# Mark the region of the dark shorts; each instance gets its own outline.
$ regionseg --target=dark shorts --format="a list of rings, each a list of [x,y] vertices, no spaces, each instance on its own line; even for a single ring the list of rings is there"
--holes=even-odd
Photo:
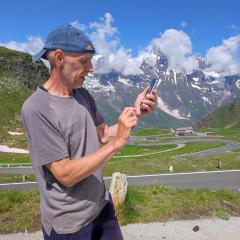
[[[44,229],[43,230],[44,240],[123,240],[123,239],[118,221],[115,215],[115,213],[113,205],[111,200],[109,200],[102,210],[97,218],[92,222],[78,231],[74,233],[68,234],[57,234],[53,229],[50,236],[47,235]]]

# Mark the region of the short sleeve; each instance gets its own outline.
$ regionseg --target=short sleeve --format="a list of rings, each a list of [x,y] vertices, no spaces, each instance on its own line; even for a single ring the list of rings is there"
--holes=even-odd
[[[22,111],[22,115],[23,123],[27,132],[28,137],[29,149],[30,155],[32,159],[34,165],[39,167],[47,164],[64,158],[69,156],[67,146],[56,122],[51,115],[47,114],[46,115],[33,109],[27,107],[23,107]]]
[[[104,119],[103,117],[97,108],[97,107],[93,98],[89,92],[84,88],[82,88],[80,89],[82,94],[86,101],[89,105],[90,106],[86,106],[88,111],[90,111],[90,113],[93,119],[94,123],[96,127],[103,123],[104,123]]]
[[[94,120],[95,126],[98,126],[104,122],[104,118],[103,117],[98,110],[95,104],[95,116]]]

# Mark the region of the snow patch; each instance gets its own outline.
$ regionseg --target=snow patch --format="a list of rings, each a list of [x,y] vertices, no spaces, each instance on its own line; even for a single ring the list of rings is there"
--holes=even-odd
[[[218,84],[220,82],[216,80],[208,82],[208,84],[213,85],[214,84]]]
[[[124,84],[125,85],[133,87],[134,86],[130,83],[129,79],[125,79],[120,77],[119,76],[118,81]]]
[[[0,152],[15,153],[20,153],[25,154],[29,153],[28,151],[24,149],[12,148],[9,147],[5,145],[0,145]]]
[[[199,80],[199,78],[197,78],[193,77],[192,79],[196,82],[200,81]]]
[[[211,105],[212,105],[211,101],[206,97],[203,96],[202,98],[204,102],[206,102],[210,104]]]
[[[183,101],[182,100],[178,94],[176,96],[179,101]]]
[[[194,84],[191,84],[192,87],[197,89],[202,90],[202,88]]]
[[[188,119],[184,117],[180,114],[178,109],[171,110],[164,102],[161,97],[158,96],[158,107],[165,112],[170,115],[178,119]]]
[[[203,71],[204,74],[208,76],[216,78],[220,77],[220,76],[217,72],[211,71],[209,72]]]
[[[187,77],[185,79],[186,85],[189,89],[188,80],[187,82]]]
[[[108,94],[108,93],[115,92],[115,88],[108,80],[108,84],[110,85],[105,86],[102,84],[101,84],[99,80],[95,78],[87,78],[84,84],[84,85],[87,89],[91,91],[91,90],[95,92],[96,93],[102,93],[104,92]]]
[[[177,85],[176,74],[176,73],[175,69],[172,69],[173,72],[175,85]]]
[[[165,71],[165,75],[169,76],[170,74],[169,70],[168,69]]]
[[[21,132],[14,132],[8,131],[8,135],[9,134],[13,136],[17,135],[21,135],[25,133]]]

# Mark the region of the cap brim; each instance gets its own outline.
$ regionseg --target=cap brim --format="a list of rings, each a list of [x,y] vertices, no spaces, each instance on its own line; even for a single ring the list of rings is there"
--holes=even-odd
[[[44,56],[48,49],[44,49],[44,47],[41,51],[34,55],[33,56],[32,58],[33,62],[39,60],[40,58],[44,58],[45,60],[45,57]]]

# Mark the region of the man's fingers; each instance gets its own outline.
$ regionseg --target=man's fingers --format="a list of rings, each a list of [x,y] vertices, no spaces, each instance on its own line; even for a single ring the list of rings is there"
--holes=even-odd
[[[155,94],[147,94],[145,99],[151,100],[155,102],[157,99],[157,95]]]
[[[133,124],[135,127],[137,120],[138,122],[137,114],[135,108],[131,107],[126,107],[128,108],[125,108],[119,118],[119,120],[124,126],[128,128],[132,128]]]
[[[128,123],[128,127],[132,128],[136,126],[137,126],[138,123],[138,119],[134,118],[135,119],[131,119]]]
[[[142,93],[142,94],[146,95],[150,88],[150,85],[148,85],[144,90]]]
[[[141,105],[143,110],[146,112],[151,112],[153,109],[154,108],[146,104],[143,104]]]
[[[147,100],[147,99],[143,101],[141,106],[146,105],[147,105],[153,108],[155,106],[155,102],[154,102],[150,100]]]
[[[133,115],[135,114],[135,108],[133,107],[125,107],[121,114],[121,118],[122,117]]]

